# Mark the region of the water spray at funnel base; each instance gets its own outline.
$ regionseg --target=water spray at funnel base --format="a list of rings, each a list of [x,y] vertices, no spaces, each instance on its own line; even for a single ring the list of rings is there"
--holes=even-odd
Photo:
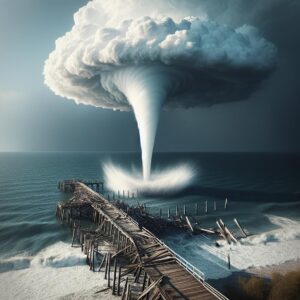
[[[145,195],[168,195],[175,194],[192,184],[196,175],[196,170],[190,164],[186,163],[180,164],[169,168],[154,170],[152,172],[150,180],[146,181],[142,179],[141,172],[135,169],[127,170],[112,163],[108,161],[108,163],[103,164],[103,168],[105,176],[105,180],[107,188],[117,193],[119,191],[129,191]]]

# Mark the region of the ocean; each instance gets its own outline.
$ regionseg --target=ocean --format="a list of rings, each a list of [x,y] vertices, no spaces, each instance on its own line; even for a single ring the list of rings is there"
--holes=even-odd
[[[169,207],[173,215],[177,204],[181,211],[186,204],[187,213],[193,215],[196,202],[199,208],[198,223],[205,228],[216,227],[216,220],[221,217],[232,232],[239,233],[233,221],[235,217],[251,235],[236,245],[225,245],[219,248],[215,247],[215,238],[204,235],[192,235],[186,232],[160,236],[170,247],[201,270],[207,279],[214,279],[229,276],[233,271],[255,266],[263,266],[300,258],[300,154],[204,153],[155,153],[153,159],[153,170],[161,170],[181,162],[189,162],[196,171],[197,177],[192,186],[181,192],[174,195],[149,197],[141,197],[125,200],[133,204],[144,202],[149,210],[156,215],[161,208],[165,217]],[[48,299],[54,299],[60,295],[57,287],[49,287],[50,278],[59,286],[58,282],[68,279],[68,284],[64,285],[65,294],[88,288],[93,276],[84,263],[84,258],[79,249],[70,247],[71,233],[68,227],[60,224],[55,217],[56,202],[67,199],[70,195],[60,193],[58,189],[58,181],[71,178],[90,179],[103,179],[102,167],[105,162],[111,161],[129,170],[140,167],[140,153],[79,153],[0,153],[0,290],[11,285],[23,290],[20,294],[10,294],[19,299],[26,296],[41,299],[48,293]],[[35,290],[24,292],[24,288],[36,277],[41,278]],[[229,252],[231,259],[231,271],[227,266],[227,256]],[[224,209],[224,198],[228,198],[228,208]],[[208,204],[208,214],[204,210],[205,200]],[[217,210],[213,210],[216,201]],[[82,282],[82,275],[87,279]],[[105,189],[104,195],[110,192]]]

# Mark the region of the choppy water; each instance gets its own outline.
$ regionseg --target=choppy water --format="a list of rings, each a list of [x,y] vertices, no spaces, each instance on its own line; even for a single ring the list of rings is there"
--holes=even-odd
[[[166,215],[168,207],[174,214],[176,203],[182,207],[185,203],[188,212],[193,212],[195,203],[199,203],[200,215],[199,222],[204,227],[214,227],[216,219],[221,216],[230,229],[234,229],[233,217],[237,217],[249,232],[255,234],[239,245],[230,247],[232,270],[246,268],[252,265],[263,265],[282,262],[286,260],[300,258],[300,156],[288,154],[233,154],[161,153],[154,156],[154,168],[158,170],[182,162],[188,162],[195,166],[198,175],[195,185],[180,195],[164,198],[138,199],[145,202],[152,212],[157,213],[160,207]],[[0,269],[1,275],[20,270],[30,269],[37,266],[51,268],[74,266],[80,267],[83,262],[81,256],[64,250],[65,256],[60,257],[61,253],[54,254],[53,250],[65,249],[70,241],[70,232],[68,228],[57,223],[54,214],[56,202],[67,197],[57,190],[57,181],[70,178],[93,179],[101,179],[103,175],[101,165],[109,160],[129,169],[140,165],[140,154],[128,153],[51,153],[9,154],[1,153],[0,158]],[[164,237],[165,241],[178,252],[204,271],[207,278],[216,278],[229,275],[226,265],[226,257],[229,250],[228,246],[219,249],[214,246],[214,240],[201,235],[193,237],[186,233]],[[204,214],[204,200],[208,200],[209,214]],[[228,209],[224,211],[224,198],[228,197]],[[213,201],[217,202],[217,211],[213,211]],[[131,200],[134,204],[137,199]]]

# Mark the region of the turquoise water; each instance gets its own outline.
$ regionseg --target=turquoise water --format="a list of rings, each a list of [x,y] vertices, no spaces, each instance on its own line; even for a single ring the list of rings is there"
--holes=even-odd
[[[300,216],[300,156],[288,154],[212,154],[190,153],[162,153],[155,154],[153,160],[154,168],[159,169],[181,162],[191,162],[197,170],[197,179],[194,186],[179,195],[170,197],[159,197],[137,200],[146,202],[150,210],[156,214],[161,207],[165,215],[169,206],[174,213],[176,204],[186,204],[188,210],[192,211],[195,203],[199,203],[199,207],[202,214],[201,223],[208,227],[214,226],[216,218],[222,217],[229,225],[234,217],[238,217],[248,230],[254,233],[259,233],[279,227],[270,221],[267,215],[272,215],[299,220]],[[70,238],[70,232],[68,228],[56,222],[54,213],[56,203],[69,196],[60,193],[57,188],[57,181],[70,178],[93,179],[103,179],[101,164],[109,160],[130,169],[133,165],[140,167],[140,155],[133,153],[13,153],[1,153],[0,161],[0,258],[4,259],[25,253],[30,256],[34,255],[46,247],[60,241],[68,242]],[[188,241],[195,241],[189,236],[175,236],[169,242],[179,252],[188,257],[189,251],[180,244],[180,240]],[[208,200],[210,213],[203,215],[204,200]],[[225,197],[229,199],[227,212],[222,209]],[[212,211],[213,200],[217,202],[218,209],[216,213]],[[197,265],[197,257],[192,257],[193,262]],[[6,264],[2,271],[8,270]],[[135,204],[136,200],[129,200]]]

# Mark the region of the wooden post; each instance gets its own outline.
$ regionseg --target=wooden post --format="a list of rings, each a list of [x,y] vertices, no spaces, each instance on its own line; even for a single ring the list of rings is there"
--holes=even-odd
[[[110,284],[110,278],[111,264],[111,253],[109,253],[108,256],[108,272],[107,276],[108,282],[108,287],[112,286]]]
[[[108,235],[112,236],[113,234],[114,226],[111,222],[110,234]]]
[[[92,254],[92,269],[94,273],[95,270],[95,246],[93,246],[92,251],[93,251]]]
[[[64,210],[65,209],[61,208],[61,222],[65,221],[64,220]]]
[[[118,229],[117,238],[117,250],[121,249],[120,248],[120,232]]]
[[[135,281],[133,282],[138,283],[139,283],[139,279],[142,269],[140,266],[137,271],[137,273],[135,277]]]
[[[168,208],[168,219],[170,219],[170,208]]]
[[[116,230],[114,230],[112,244],[114,245],[115,244],[116,234]]]
[[[121,275],[121,271],[122,267],[120,265],[119,267],[118,278],[117,291],[117,295],[120,296],[120,289]]]
[[[227,257],[228,259],[228,269],[231,269],[230,256],[229,252]]]
[[[105,253],[103,257],[99,267],[98,272],[100,272],[101,268],[102,268],[106,261],[106,259],[107,253]]]
[[[208,213],[208,209],[207,200],[205,202],[205,213]]]
[[[150,284],[150,278],[148,276],[147,284],[147,288]],[[146,298],[146,300],[149,300],[149,293],[147,293]]]
[[[80,231],[80,238],[81,250],[83,253],[83,249],[84,243],[83,245],[84,241],[84,236],[82,231]]]
[[[186,220],[189,227],[192,233],[194,232],[194,229],[188,217],[189,216],[186,216]]]
[[[73,247],[75,235],[75,227],[73,227],[73,229],[72,242],[71,247]]]
[[[234,221],[242,233],[245,238],[247,237],[247,234],[242,227],[236,218],[234,218]]]
[[[108,267],[109,253],[107,253],[106,258],[105,266],[105,270],[104,279],[107,279],[107,273]]]
[[[183,211],[183,215],[186,216],[186,205],[184,203]]]
[[[126,300],[130,300],[131,296],[131,284],[128,284],[127,292],[126,299]]]
[[[226,197],[224,205],[224,209],[227,209],[227,203],[228,201]]]
[[[146,286],[147,274],[145,271],[144,275],[142,289],[143,292]]]
[[[127,197],[129,200],[130,196],[130,193],[128,189],[127,193]]]
[[[89,257],[90,269],[91,271],[93,267],[92,263],[93,265],[93,260],[92,262],[93,256],[93,250],[94,246],[92,241],[91,240],[89,252]]]
[[[113,281],[112,294],[115,295],[116,280],[117,266],[117,258],[115,258],[114,261],[114,270]]]
[[[128,277],[126,277],[126,279],[124,287],[121,298],[123,300],[125,295],[127,291],[128,281]]]

